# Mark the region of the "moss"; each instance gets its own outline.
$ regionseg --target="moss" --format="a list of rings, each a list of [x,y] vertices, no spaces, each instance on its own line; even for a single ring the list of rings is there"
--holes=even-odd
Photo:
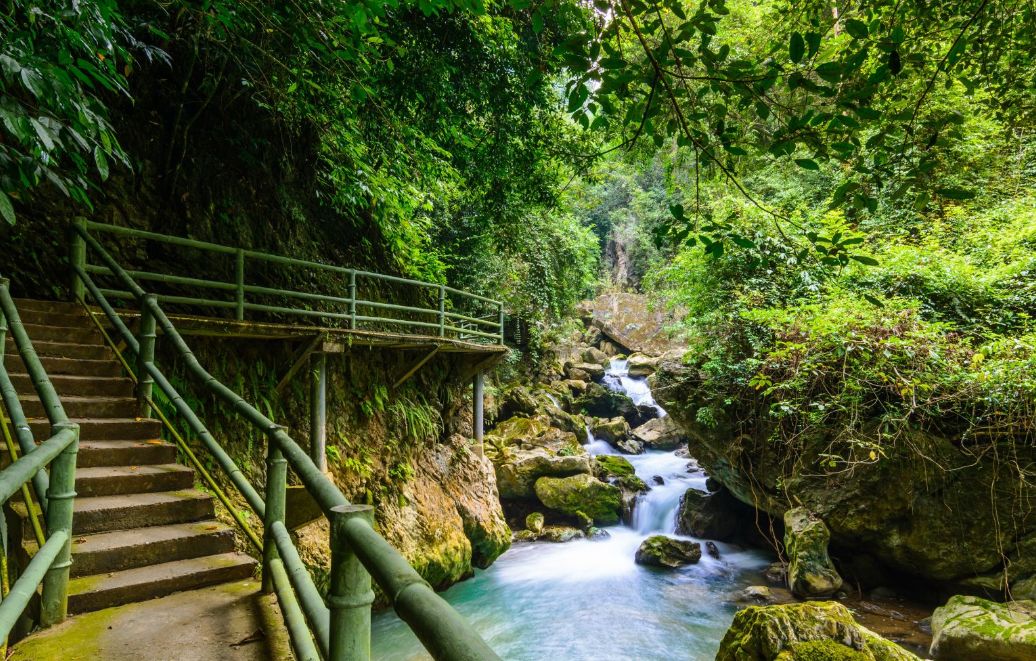
[[[543,477],[536,480],[534,487],[535,494],[544,505],[559,512],[571,515],[584,514],[599,524],[610,524],[618,522],[621,509],[621,492],[617,487],[600,481],[586,473],[563,478]]]
[[[117,619],[123,608],[111,608],[71,618],[58,626],[38,632],[15,645],[9,660],[14,661],[37,661],[51,659],[61,659],[65,661],[90,661],[103,658],[101,640],[112,622]]]
[[[809,641],[792,644],[789,648],[783,651],[777,656],[775,661],[869,661],[873,658],[867,654],[849,647],[833,640],[825,639],[826,640]]]

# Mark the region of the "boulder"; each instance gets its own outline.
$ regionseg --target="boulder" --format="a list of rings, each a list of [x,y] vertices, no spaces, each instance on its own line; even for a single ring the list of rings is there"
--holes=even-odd
[[[649,356],[639,353],[631,354],[627,359],[628,376],[633,377],[646,377],[654,373],[658,362],[658,358]]]
[[[605,367],[598,363],[576,362],[578,363],[567,363],[565,366],[565,374],[570,379],[586,380],[587,381],[603,377],[605,373]]]
[[[588,384],[587,380],[581,380],[568,379],[561,381],[561,384],[568,388],[574,397],[580,395],[586,391]]]
[[[668,339],[664,330],[671,321],[671,317],[663,311],[650,309],[648,297],[640,294],[624,293],[608,293],[600,296],[591,302],[592,324],[601,330],[607,338],[631,351],[654,355],[660,355],[672,346]]]
[[[693,488],[687,490],[681,499],[677,514],[677,534],[722,541],[730,541],[739,535],[741,526],[751,525],[751,517],[745,506],[734,498],[724,489],[711,494],[704,493]]]
[[[614,443],[614,446],[618,449],[627,454],[640,454],[644,452],[644,448],[642,444],[631,436]]]
[[[624,417],[616,417],[607,420],[599,419],[594,421],[591,425],[590,429],[594,437],[605,441],[613,445],[630,437],[631,433],[630,426]]]
[[[779,599],[768,586],[749,586],[736,593],[733,597],[734,602],[741,604],[766,605],[778,603]]]
[[[520,449],[517,456],[509,462],[496,464],[496,475],[500,498],[504,500],[530,498],[534,496],[534,485],[538,479],[545,477],[565,477],[578,474],[588,474],[591,470],[589,455],[553,456],[542,450],[525,451]]]
[[[787,586],[787,563],[783,562],[772,562],[763,572],[763,576],[771,585],[780,586]]]
[[[737,613],[722,641],[715,661],[919,661],[917,656],[856,623],[848,608],[834,602],[806,602],[791,604],[747,607]]]
[[[629,419],[638,415],[634,402],[625,394],[611,390],[599,384],[590,383],[582,394],[576,398],[574,405],[578,411],[593,417],[609,419],[619,416]]]
[[[539,512],[533,512],[526,516],[525,521],[526,529],[537,535],[541,534],[543,532],[545,519],[543,514]]]
[[[788,573],[788,586],[795,595],[804,599],[830,597],[841,588],[843,581],[831,561],[827,550],[830,534],[825,523],[801,506],[787,511],[784,517],[785,528],[784,543],[789,560]]]
[[[588,474],[580,474],[567,477],[541,477],[534,483],[534,492],[542,504],[549,508],[562,513],[574,516],[580,513],[589,517],[597,524],[612,524],[618,522],[621,509],[621,491],[616,487],[601,481]]]
[[[624,355],[627,350],[618,344],[606,338],[604,338],[598,343],[603,352],[610,357],[616,357]]]
[[[610,365],[611,358],[600,349],[591,346],[584,350],[581,355],[582,362],[599,365],[605,368]]]
[[[552,525],[545,527],[539,537],[540,540],[556,543],[562,543],[578,539],[584,539],[585,533],[577,528],[566,526],[556,526]]]
[[[502,423],[486,437],[487,450],[491,450],[500,499],[518,499],[534,497],[533,486],[536,480],[543,476],[563,477],[580,473],[591,473],[590,458],[574,433],[550,426],[551,418],[543,415],[528,418],[516,417]]]
[[[943,606],[935,610],[931,619],[933,637],[930,654],[935,659],[986,659],[1000,661],[1030,661],[1036,658],[1036,602],[1027,600],[999,603],[972,596],[954,596]]]
[[[668,416],[652,419],[632,430],[633,436],[647,448],[661,450],[673,450],[686,442],[686,437],[683,431],[673,419]]]
[[[629,413],[625,416],[631,426],[635,428],[642,426],[651,420],[659,418],[660,414],[658,410],[655,406],[648,404],[635,405],[634,410]]]
[[[640,492],[648,490],[648,485],[636,475],[634,468],[630,462],[622,456],[614,455],[597,455],[594,459],[595,468],[594,473],[598,478],[627,490],[635,492]]]
[[[701,548],[698,543],[669,537],[664,535],[653,535],[642,542],[635,555],[635,563],[643,565],[668,568],[676,568],[697,563],[701,557]]]
[[[505,391],[501,397],[497,415],[498,421],[504,421],[517,416],[532,416],[538,412],[539,404],[526,387],[516,386]]]

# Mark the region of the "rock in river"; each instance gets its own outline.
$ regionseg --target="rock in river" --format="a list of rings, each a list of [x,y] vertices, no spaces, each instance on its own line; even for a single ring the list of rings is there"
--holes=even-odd
[[[661,450],[674,450],[686,441],[686,437],[683,431],[673,419],[667,416],[652,419],[632,430],[632,435],[647,448]]]
[[[794,604],[748,607],[738,612],[723,639],[715,661],[805,661],[809,660],[866,661],[919,661],[917,656],[856,623],[848,609],[842,605],[834,602],[807,602]]]
[[[536,480],[534,487],[535,494],[543,505],[559,512],[573,516],[581,514],[591,518],[596,524],[610,524],[618,522],[622,503],[621,489],[597,479],[588,474],[579,474],[568,477],[542,477]]]
[[[931,619],[933,638],[930,653],[934,659],[987,659],[999,661],[1030,661],[1036,658],[1036,601],[1016,601],[1005,603],[998,603],[971,596],[954,596],[943,606],[935,610]]]
[[[699,543],[672,538],[662,535],[653,535],[642,542],[636,553],[635,560],[637,564],[660,567],[674,568],[697,563],[701,557],[701,548]]]
[[[804,508],[798,507],[787,511],[784,516],[785,530],[784,544],[789,558],[788,575],[788,586],[795,595],[805,599],[830,597],[841,588],[843,581],[831,561],[827,550],[830,534],[827,527],[822,520],[813,516]]]

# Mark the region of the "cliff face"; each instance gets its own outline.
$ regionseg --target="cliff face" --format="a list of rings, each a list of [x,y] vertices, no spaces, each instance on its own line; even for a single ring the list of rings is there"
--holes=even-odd
[[[733,425],[722,419],[698,420],[697,411],[706,405],[700,388],[702,376],[695,368],[686,366],[676,354],[668,354],[653,378],[656,398],[688,433],[690,451],[711,474],[742,501],[776,516],[799,504],[824,520],[831,529],[833,546],[845,549],[844,560],[867,554],[889,568],[935,583],[961,583],[993,592],[1003,591],[1005,575],[1012,586],[1021,585],[1036,569],[1033,553],[1025,551],[1036,544],[1036,519],[1030,508],[1036,493],[1028,482],[1018,479],[1016,459],[998,458],[995,452],[982,452],[958,440],[919,431],[899,440],[879,461],[858,464],[851,471],[825,472],[821,457],[831,440],[823,436],[798,439],[797,450],[772,438],[765,413],[747,414],[758,402],[735,403],[755,425],[749,429]],[[1028,454],[1028,466],[1036,457],[1031,447],[1018,450]]]
[[[394,393],[386,386],[409,367],[414,357],[403,351],[354,347],[343,354],[328,356],[327,442],[329,474],[350,501],[374,504],[379,531],[434,587],[443,588],[470,575],[475,567],[486,567],[510,546],[511,535],[500,506],[493,469],[471,440],[471,401],[470,372],[476,359],[440,354]],[[306,448],[309,439],[308,372],[300,371],[281,398],[274,395],[274,386],[290,364],[294,345],[284,341],[235,341],[195,337],[188,340],[205,367],[286,428],[298,443]],[[177,386],[198,398],[191,402],[258,489],[264,482],[265,438],[206,395],[178,370],[174,358],[164,355],[158,360],[176,376]],[[300,552],[321,584],[329,568],[328,527],[323,519],[299,529]]]

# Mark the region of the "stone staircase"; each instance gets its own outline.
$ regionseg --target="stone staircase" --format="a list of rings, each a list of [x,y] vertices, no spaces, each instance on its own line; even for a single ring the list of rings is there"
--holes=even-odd
[[[233,530],[214,519],[214,500],[206,493],[194,487],[194,470],[176,463],[176,447],[161,440],[158,420],[136,418],[137,408],[131,380],[122,375],[121,365],[81,306],[77,304],[23,299],[16,302],[22,322],[69,416],[80,425],[80,442],[77,462],[69,610],[73,615],[250,577],[257,567],[253,558],[235,551]],[[37,443],[49,437],[49,423],[8,333],[3,355]],[[22,525],[25,551],[30,554],[35,551],[30,526]],[[13,511],[23,521],[28,517],[24,504],[11,501]]]

